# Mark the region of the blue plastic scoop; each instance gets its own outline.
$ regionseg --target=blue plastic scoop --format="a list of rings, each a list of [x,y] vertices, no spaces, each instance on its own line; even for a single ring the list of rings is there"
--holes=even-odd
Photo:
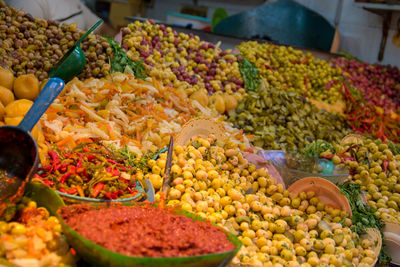
[[[39,161],[38,149],[37,144],[30,132],[37,122],[48,108],[64,87],[64,81],[59,78],[51,78],[47,83],[30,109],[18,126],[0,126],[0,217],[7,205],[15,203],[24,193],[25,184],[29,181],[36,171]]]

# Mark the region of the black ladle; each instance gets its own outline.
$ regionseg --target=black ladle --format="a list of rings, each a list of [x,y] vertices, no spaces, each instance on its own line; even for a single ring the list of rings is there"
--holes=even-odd
[[[59,78],[51,78],[47,83],[30,109],[18,126],[0,126],[0,217],[9,204],[14,204],[24,193],[25,184],[30,181],[31,177],[35,174],[39,161],[38,149],[37,144],[33,137],[29,133],[54,100],[64,88],[64,81]]]

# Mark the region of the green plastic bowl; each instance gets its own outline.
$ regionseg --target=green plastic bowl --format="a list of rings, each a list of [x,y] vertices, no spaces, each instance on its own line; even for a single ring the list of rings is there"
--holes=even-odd
[[[218,266],[227,266],[239,250],[242,244],[236,236],[224,230],[227,236],[229,241],[233,243],[236,248],[232,251],[198,256],[184,257],[165,257],[161,258],[139,257],[132,257],[113,252],[85,238],[68,226],[56,211],[61,207],[66,205],[56,192],[45,186],[38,183],[30,183],[27,187],[26,195],[36,202],[40,206],[47,208],[51,214],[57,216],[59,219],[68,242],[85,261],[93,266],[128,267],[144,266],[183,267]],[[197,220],[204,221],[204,219],[196,215],[181,210],[176,213]],[[141,205],[144,203],[136,202],[121,203],[126,206]],[[93,203],[92,206],[105,206],[108,204],[102,203]]]

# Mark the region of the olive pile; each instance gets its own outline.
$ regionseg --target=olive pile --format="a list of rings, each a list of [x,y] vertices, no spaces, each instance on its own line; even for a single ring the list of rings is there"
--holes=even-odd
[[[400,198],[400,155],[393,155],[387,144],[381,142],[380,140],[366,139],[361,145],[346,144],[337,147],[336,154],[343,154],[347,159],[345,163],[353,173],[352,180],[361,185],[361,189],[366,192],[366,198],[370,206],[377,211],[377,216],[386,221],[396,221],[400,222],[399,216]]]
[[[259,70],[262,77],[273,87],[297,92],[301,95],[320,100],[333,104],[342,99],[341,91],[342,83],[339,77],[340,70],[332,68],[327,61],[315,58],[309,53],[304,53],[291,47],[282,46],[266,43],[260,43],[253,41],[242,43],[238,48],[241,54],[254,63]]]
[[[146,63],[149,75],[162,81],[166,85],[184,89],[190,94],[201,89],[206,89],[210,95],[217,91],[224,91],[229,94],[236,92],[244,94],[243,84],[236,56],[227,51],[223,51],[215,45],[211,43],[200,41],[199,37],[192,34],[177,33],[170,28],[160,24],[156,24],[151,20],[144,22],[144,23],[137,21],[122,29],[123,40],[122,43],[123,47],[128,50],[127,54],[133,60],[142,60]]]
[[[0,62],[6,65],[13,70],[15,76],[32,73],[40,80],[45,80],[48,76],[48,72],[55,64],[75,43],[85,33],[72,24],[66,24],[60,25],[53,21],[48,21],[38,18],[34,18],[29,14],[7,5],[2,1],[0,1]],[[102,77],[109,73],[110,67],[106,62],[107,57],[111,55],[112,51],[106,39],[100,36],[91,34],[81,45],[86,57],[86,61],[85,70],[80,74],[79,78]]]
[[[338,114],[331,114],[324,111],[320,111],[306,100],[294,92],[289,92],[273,88],[265,89],[249,93],[238,106],[235,112],[229,112],[229,120],[237,127],[243,129],[245,133],[256,135],[252,142],[256,146],[274,150],[279,149],[290,151],[295,151],[300,150],[313,141],[319,139],[331,142],[336,142],[346,134],[349,130],[344,117]]]
[[[371,266],[377,256],[372,249],[375,243],[366,240],[360,240],[357,234],[351,230],[352,222],[346,212],[324,204],[312,191],[298,194],[290,193],[270,175],[265,168],[256,169],[255,165],[247,161],[240,149],[240,145],[230,141],[216,140],[214,136],[192,140],[187,146],[175,146],[173,156],[171,171],[171,186],[167,197],[168,205],[178,205],[183,209],[196,214],[226,228],[240,238],[243,247],[233,262],[237,263],[252,264],[252,266],[339,266]],[[167,152],[160,154],[159,159],[147,162],[152,172],[146,175],[152,182],[156,189],[161,189]],[[251,187],[255,193],[246,193]]]

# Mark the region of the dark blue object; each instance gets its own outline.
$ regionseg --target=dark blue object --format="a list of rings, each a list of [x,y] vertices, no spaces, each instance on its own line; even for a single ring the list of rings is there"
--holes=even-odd
[[[325,51],[329,51],[334,37],[335,30],[326,19],[317,13],[298,3],[290,0],[284,0],[262,5],[254,9],[245,11],[225,19],[215,26],[213,30],[216,33],[251,39],[255,38],[271,40],[283,44],[295,46],[312,48]]]
[[[0,179],[0,203],[6,202],[10,204],[17,201],[16,192],[23,192],[25,185],[31,178],[36,171],[39,161],[38,148],[36,142],[30,133],[29,133],[40,118],[64,87],[64,81],[59,78],[51,78],[47,83],[28,112],[18,126],[0,126],[0,170],[5,171],[10,178],[8,182],[7,179]]]

